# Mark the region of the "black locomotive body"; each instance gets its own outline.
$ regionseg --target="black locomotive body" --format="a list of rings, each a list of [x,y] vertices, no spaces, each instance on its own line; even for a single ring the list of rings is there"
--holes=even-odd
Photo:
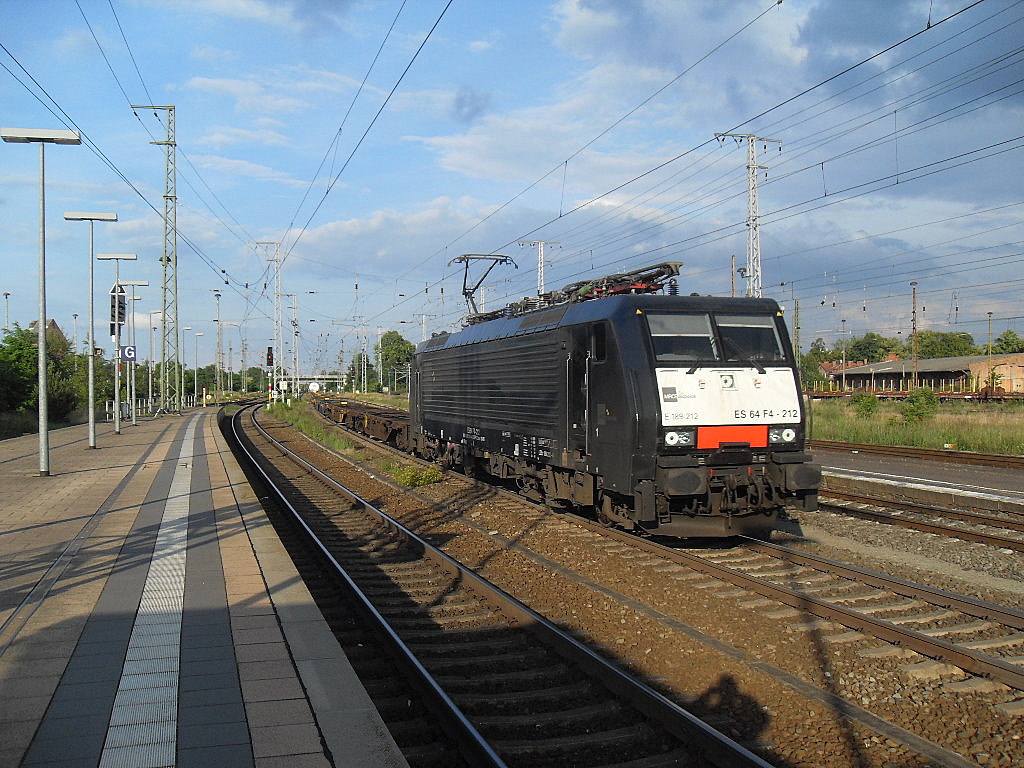
[[[563,303],[533,311],[495,317],[451,334],[439,334],[419,345],[412,364],[409,441],[416,453],[476,473],[514,480],[525,495],[553,506],[594,506],[602,520],[673,537],[766,535],[786,505],[814,509],[821,472],[805,451],[805,416],[794,358],[778,304],[768,299],[612,293],[598,299]]]

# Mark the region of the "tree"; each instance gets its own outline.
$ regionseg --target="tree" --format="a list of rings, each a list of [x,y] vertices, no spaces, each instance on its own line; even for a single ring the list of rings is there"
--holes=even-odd
[[[35,391],[37,372],[36,334],[30,330],[21,328],[16,322],[14,327],[7,331],[0,346],[0,411],[9,411],[26,410],[35,405]]]
[[[980,350],[975,345],[973,336],[965,332],[941,332],[925,330],[917,332],[918,340],[918,358],[923,359],[963,356],[978,354]],[[908,340],[904,350],[904,356],[908,358],[912,356],[912,341]]]
[[[812,344],[808,352],[802,355],[800,361],[800,373],[802,384],[806,388],[814,382],[824,381],[824,376],[820,370],[820,364],[830,358],[831,354],[822,338],[817,338]]]
[[[1013,329],[1009,329],[995,339],[992,351],[995,354],[1008,354],[1024,352],[1024,338],[1021,338]]]
[[[359,352],[354,356],[347,373],[347,380],[351,383],[353,391],[369,392],[374,391],[379,391],[380,385],[376,370],[369,355]],[[364,382],[362,376],[362,368],[364,357],[366,361],[366,381]]]
[[[847,360],[866,360],[870,363],[882,361],[891,353],[900,351],[901,343],[898,339],[885,337],[873,332],[868,332],[862,337],[851,340],[848,345],[846,356]]]
[[[411,360],[416,347],[395,330],[389,330],[381,338],[377,350],[379,357],[383,384],[389,385],[395,372],[404,372]]]
[[[38,408],[38,352],[36,332],[16,325],[7,331],[0,346],[0,411],[26,411]],[[65,421],[74,410],[86,402],[85,390],[80,386],[85,363],[81,356],[75,354],[66,338],[58,332],[47,331],[47,405],[49,417],[54,422]]]

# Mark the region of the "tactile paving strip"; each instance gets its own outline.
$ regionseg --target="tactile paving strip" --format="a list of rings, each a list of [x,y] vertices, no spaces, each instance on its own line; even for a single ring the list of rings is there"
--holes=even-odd
[[[127,657],[116,695],[99,768],[174,766],[175,762],[177,720],[178,680],[188,521],[194,439],[197,420],[193,419],[187,427],[158,532],[152,559],[129,644]],[[146,703],[140,706],[138,694],[145,691]]]

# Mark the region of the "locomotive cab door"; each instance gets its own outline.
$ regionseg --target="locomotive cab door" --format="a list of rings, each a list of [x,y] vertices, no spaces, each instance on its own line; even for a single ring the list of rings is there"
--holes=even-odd
[[[573,460],[584,460],[589,452],[589,381],[591,350],[591,332],[589,326],[575,326],[570,329],[569,347],[566,362],[567,405],[566,410],[566,447]]]

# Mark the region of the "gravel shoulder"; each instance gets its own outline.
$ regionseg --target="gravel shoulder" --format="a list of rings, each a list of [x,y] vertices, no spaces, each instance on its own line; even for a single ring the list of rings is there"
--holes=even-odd
[[[776,532],[773,541],[835,559],[1024,611],[1024,557],[1009,550],[1000,550],[987,546],[824,512],[800,513],[801,538]]]

